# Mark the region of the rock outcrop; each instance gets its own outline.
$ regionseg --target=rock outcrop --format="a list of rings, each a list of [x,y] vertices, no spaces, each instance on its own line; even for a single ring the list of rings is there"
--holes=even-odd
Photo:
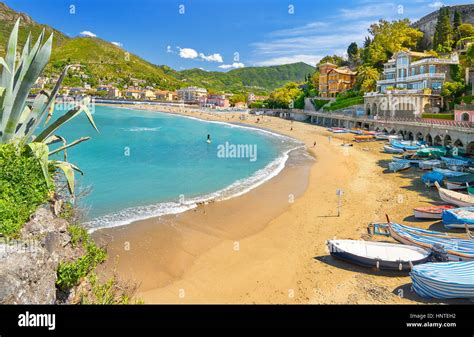
[[[57,268],[60,261],[73,259],[80,253],[77,249],[73,249],[70,236],[67,230],[68,224],[66,220],[54,216],[47,205],[40,208],[31,216],[30,221],[23,226],[18,240],[6,240],[0,241],[0,304],[56,304],[56,286]]]

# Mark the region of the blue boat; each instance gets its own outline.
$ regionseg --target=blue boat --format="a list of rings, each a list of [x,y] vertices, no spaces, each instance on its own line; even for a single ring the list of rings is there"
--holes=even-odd
[[[425,173],[421,178],[424,184],[428,186],[434,186],[434,183],[437,182],[440,184],[442,184],[445,178],[446,177],[442,174],[435,171],[430,172],[426,173]]]
[[[463,229],[466,225],[469,228],[474,228],[474,207],[462,207],[448,210],[444,210],[442,214],[443,223],[446,228],[453,229]]]
[[[469,174],[468,173],[456,171],[445,169],[438,168],[434,168],[433,171],[441,174],[446,178],[456,177],[461,176]]]
[[[407,226],[395,223],[388,223],[384,224],[371,224],[375,228],[388,230],[388,235],[400,242],[405,244],[418,246],[427,249],[432,249],[435,244],[443,248],[447,254],[450,261],[470,261],[474,260],[474,240],[470,239],[463,239],[451,236],[445,233],[427,230]],[[385,233],[377,232],[375,233],[387,235]]]
[[[460,157],[456,158],[441,157],[441,161],[442,159],[446,164],[448,166],[460,167],[464,167],[469,165],[469,161],[468,160],[460,159]]]
[[[465,298],[474,298],[474,262],[447,262],[443,263],[428,263],[414,266],[410,274],[412,281],[413,290],[420,296],[424,298],[446,299]]]
[[[390,143],[392,147],[399,148],[405,150],[412,150],[412,151],[420,149],[422,145],[421,144],[417,142],[403,141],[395,140],[391,140]]]

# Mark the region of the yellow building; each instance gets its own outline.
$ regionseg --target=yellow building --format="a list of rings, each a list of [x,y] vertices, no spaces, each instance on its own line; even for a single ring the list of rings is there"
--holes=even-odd
[[[319,66],[320,75],[319,80],[319,91],[321,97],[335,97],[338,93],[343,92],[349,90],[353,88],[356,82],[356,77],[357,73],[352,71],[347,67],[342,67],[338,68],[337,65],[330,63],[324,63]]]

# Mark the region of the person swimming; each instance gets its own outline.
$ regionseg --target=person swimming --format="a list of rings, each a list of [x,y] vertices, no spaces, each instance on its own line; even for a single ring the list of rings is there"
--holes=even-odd
[[[210,144],[211,142],[211,137],[209,133],[207,136],[207,143]]]

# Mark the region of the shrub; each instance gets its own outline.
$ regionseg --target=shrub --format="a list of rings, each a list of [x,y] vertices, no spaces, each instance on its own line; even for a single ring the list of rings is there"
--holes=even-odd
[[[97,246],[92,240],[87,232],[83,227],[76,225],[71,225],[68,229],[71,236],[71,242],[75,247],[80,242],[85,249],[85,254],[74,261],[68,262],[61,262],[58,268],[56,285],[62,290],[67,290],[79,284],[82,278],[88,275],[96,266],[105,261],[107,257],[105,250]]]
[[[431,119],[437,119],[450,120],[454,120],[454,114],[450,114],[432,113],[424,113],[423,115],[422,113],[422,118]]]
[[[36,158],[31,155],[26,147],[18,147],[13,144],[0,144],[0,236],[14,237],[17,236],[21,227],[29,218],[39,205],[45,203],[48,199],[49,191],[42,170],[41,166]]]
[[[333,111],[343,109],[350,106],[363,104],[364,102],[364,98],[360,96],[355,96],[357,97],[353,97],[345,99],[338,99],[326,108],[324,109],[328,111]]]

